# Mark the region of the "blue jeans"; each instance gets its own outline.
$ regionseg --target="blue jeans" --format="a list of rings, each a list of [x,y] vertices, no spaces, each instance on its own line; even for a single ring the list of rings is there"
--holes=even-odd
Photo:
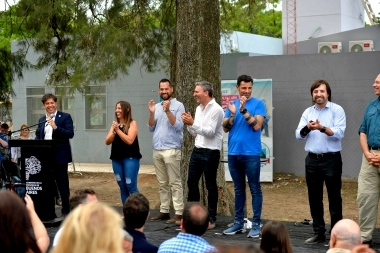
[[[253,218],[253,223],[261,223],[261,216],[263,199],[260,182],[260,171],[261,167],[260,162],[260,156],[234,155],[228,155],[228,164],[230,173],[234,183],[235,199],[235,216],[234,223],[239,224],[244,224],[244,211],[246,200],[246,175],[248,179],[248,183],[252,196],[252,209],[254,213]]]
[[[138,192],[137,183],[138,173],[140,165],[140,159],[136,158],[127,158],[120,160],[112,160],[112,165],[115,177],[120,189],[120,193],[122,202],[124,204],[129,195],[133,193]]]

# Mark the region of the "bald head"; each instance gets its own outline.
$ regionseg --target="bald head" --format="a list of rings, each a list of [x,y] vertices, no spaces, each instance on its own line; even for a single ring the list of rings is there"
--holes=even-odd
[[[337,248],[348,249],[350,250],[354,247],[361,244],[362,243],[360,229],[358,225],[355,221],[348,219],[343,219],[336,223],[331,232],[330,247],[331,248]]]

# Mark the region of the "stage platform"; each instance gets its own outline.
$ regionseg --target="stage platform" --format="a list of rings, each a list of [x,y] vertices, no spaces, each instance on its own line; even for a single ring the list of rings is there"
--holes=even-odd
[[[222,244],[235,245],[257,244],[261,243],[259,238],[247,238],[247,233],[228,236],[221,234],[233,220],[233,217],[227,216],[222,216],[218,215],[215,229],[206,232],[203,237],[205,239],[212,245]],[[295,222],[283,221],[286,226],[290,236],[292,245],[295,253],[307,252],[310,253],[325,253],[328,249],[329,234],[326,232],[326,238],[327,240],[325,244],[321,243],[313,245],[308,245],[304,244],[304,241],[313,235],[312,225],[295,226]],[[159,246],[164,241],[176,236],[179,231],[179,226],[166,224],[165,221],[152,221],[148,220],[145,226],[145,230],[144,231],[148,241],[155,245]],[[374,248],[376,251],[380,251],[380,235],[377,228],[373,236]],[[47,228],[51,243],[52,243],[54,236],[58,229],[58,227],[50,227],[52,228]],[[159,210],[151,210],[151,217],[157,214]],[[121,214],[122,207],[115,207],[116,211]],[[328,224],[326,227],[327,231],[331,228]],[[56,208],[58,214],[60,209]],[[170,213],[174,216],[174,211]],[[264,225],[267,220],[263,220]]]

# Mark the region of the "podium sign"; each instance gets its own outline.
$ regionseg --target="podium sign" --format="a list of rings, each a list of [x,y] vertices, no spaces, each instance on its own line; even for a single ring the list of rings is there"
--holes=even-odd
[[[49,140],[9,140],[9,147],[21,147],[21,179],[24,184],[25,182],[25,190],[28,195],[30,195],[34,203],[36,212],[42,221],[48,221],[56,218],[55,209],[55,197],[57,191],[54,176],[54,171],[56,162],[55,159],[54,146],[61,145],[61,141]]]

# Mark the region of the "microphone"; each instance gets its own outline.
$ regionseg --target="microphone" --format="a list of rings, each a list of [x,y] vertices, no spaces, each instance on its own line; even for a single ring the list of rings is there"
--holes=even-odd
[[[48,124],[47,123],[49,120],[54,118],[55,116],[55,114],[51,114],[50,117],[50,119],[48,119],[40,123],[46,123],[45,126],[45,128]]]

